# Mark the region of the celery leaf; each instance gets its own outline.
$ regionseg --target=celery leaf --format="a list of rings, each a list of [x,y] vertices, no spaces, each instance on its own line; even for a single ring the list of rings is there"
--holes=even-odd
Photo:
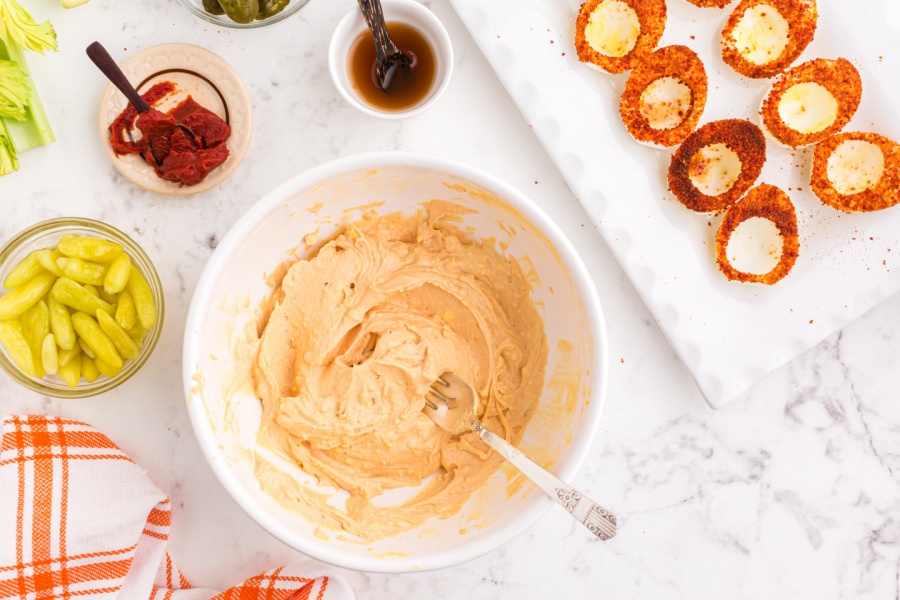
[[[57,50],[57,40],[55,30],[49,21],[38,24],[24,8],[15,0],[0,0],[0,39],[7,43],[11,42],[25,49],[41,53],[48,49]]]

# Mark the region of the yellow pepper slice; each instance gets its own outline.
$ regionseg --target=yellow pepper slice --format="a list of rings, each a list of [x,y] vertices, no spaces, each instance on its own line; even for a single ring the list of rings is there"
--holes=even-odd
[[[53,333],[47,334],[42,343],[42,347],[41,358],[44,371],[49,375],[57,374],[59,366],[59,357],[57,344]]]
[[[100,373],[95,360],[86,355],[81,355],[81,374],[88,383],[94,382],[99,377]]]
[[[95,361],[96,366],[100,373],[104,375],[108,378],[113,378],[117,376],[121,371],[121,367],[117,368],[105,362],[105,361],[98,357]]]
[[[5,288],[12,289],[24,283],[37,275],[44,270],[38,259],[38,251],[34,251],[16,265],[5,279],[3,284]]]
[[[57,280],[53,287],[51,294],[57,301],[78,311],[93,314],[98,310],[102,310],[114,315],[114,307],[98,297],[92,295],[83,287],[74,281],[66,277],[62,277]]]
[[[64,255],[71,258],[77,258],[85,261],[102,262],[111,262],[124,252],[123,247],[116,243],[103,239],[90,237],[65,235],[59,240],[58,250]]]
[[[139,348],[124,329],[113,318],[103,311],[97,311],[96,316],[101,329],[113,343],[115,347],[124,358],[131,360],[137,359],[139,352]]]
[[[131,260],[127,253],[123,253],[111,263],[104,278],[103,285],[104,290],[109,294],[118,294],[124,290],[130,276],[131,270]]]
[[[54,284],[55,276],[48,272],[42,272],[6,294],[0,297],[0,320],[11,320],[20,316],[40,300]]]
[[[100,287],[95,288],[98,296],[103,300],[111,305],[116,305],[118,302],[118,294],[107,294],[104,289],[101,285]]]
[[[82,260],[78,258],[70,258],[59,261],[66,260],[65,265],[62,270],[62,275],[82,284],[98,285],[102,285],[108,268],[102,265]]]
[[[72,350],[76,344],[76,337],[74,329],[72,325],[70,314],[66,306],[57,301],[51,294],[48,298],[48,305],[51,331],[55,337],[57,344],[64,350]]]
[[[18,368],[31,377],[35,377],[34,362],[30,348],[21,329],[21,325],[17,322],[9,322],[5,321],[0,323],[0,340],[11,358]]]
[[[93,351],[97,358],[101,359],[114,368],[121,369],[124,363],[123,359],[110,339],[103,331],[95,319],[89,315],[82,312],[78,312],[72,315],[73,326],[80,339]]]
[[[63,275],[62,269],[57,262],[60,260],[61,256],[58,252],[50,249],[43,249],[38,251],[37,252],[37,258],[40,264],[48,271],[59,277]]]
[[[157,313],[151,288],[144,277],[137,268],[132,268],[126,287],[131,295],[134,302],[139,321],[145,329],[151,329],[155,324],[157,320]]]
[[[96,354],[86,343],[82,338],[78,338],[78,344],[81,349],[83,353],[91,358],[96,358]]]
[[[130,330],[134,328],[137,323],[137,317],[136,308],[130,292],[123,290],[119,295],[115,318],[118,323],[123,329]]]
[[[80,355],[82,351],[80,344],[76,344],[71,350],[63,350],[59,352],[59,365],[61,366],[66,364],[75,357]]]
[[[76,355],[64,364],[60,364],[58,373],[60,377],[69,387],[73,389],[77,387],[81,375],[82,365],[82,355]]]
[[[43,378],[45,374],[42,358],[42,353],[43,343],[50,330],[49,319],[49,312],[46,304],[43,300],[39,300],[35,305],[30,308],[21,316],[21,320],[24,336],[30,348],[34,365],[35,378]]]
[[[127,330],[128,335],[134,342],[140,346],[143,344],[143,341],[146,336],[147,330],[142,327],[138,322],[134,327]]]

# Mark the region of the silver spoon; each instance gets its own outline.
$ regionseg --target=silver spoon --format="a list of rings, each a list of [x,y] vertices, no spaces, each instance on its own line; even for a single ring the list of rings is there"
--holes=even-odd
[[[466,381],[451,373],[444,373],[431,387],[425,398],[426,404],[422,411],[441,428],[457,435],[471,430],[476,432],[484,442],[502,455],[601,540],[608,540],[617,533],[617,519],[613,514],[532,461],[515,447],[486,429],[477,419],[475,411],[478,401],[476,393]]]
[[[387,30],[380,0],[358,0],[358,3],[370,30],[374,36],[376,52],[375,72],[377,85],[381,90],[386,91],[397,68],[410,68],[413,63],[412,58],[392,41]]]

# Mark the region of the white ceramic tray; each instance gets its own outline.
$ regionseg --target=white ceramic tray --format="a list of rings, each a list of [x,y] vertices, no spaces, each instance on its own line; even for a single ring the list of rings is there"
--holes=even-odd
[[[652,150],[633,141],[619,119],[618,102],[628,74],[613,76],[596,72],[579,63],[573,46],[574,26],[580,0],[451,0],[454,7],[638,290],[712,407],[720,408],[749,389],[756,382],[900,289],[900,207],[870,214],[847,215],[822,205],[808,189],[811,151],[788,151],[769,142],[767,162],[759,181],[778,185],[790,194],[798,213],[802,252],[792,273],[773,288],[729,282],[717,271],[713,240],[719,221],[687,210],[666,191],[665,174],[672,151]],[[900,3],[895,0],[819,0],[819,25],[815,39],[795,64],[816,57],[846,57],[857,66],[865,84],[859,111],[845,131],[874,131],[900,141],[900,115],[891,92],[900,73]],[[709,100],[701,123],[730,116],[759,122],[756,111],[771,81],[752,81],[738,75],[722,62],[719,51],[722,25],[737,1],[722,10],[697,8],[682,0],[668,0],[668,24],[660,45],[683,44],[695,50],[705,62],[710,82]]]

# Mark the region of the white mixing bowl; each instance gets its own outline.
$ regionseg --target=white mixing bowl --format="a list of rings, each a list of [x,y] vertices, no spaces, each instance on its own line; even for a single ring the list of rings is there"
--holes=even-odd
[[[262,409],[252,390],[244,333],[253,324],[259,305],[272,291],[264,277],[294,255],[306,256],[304,236],[317,231],[318,239],[326,239],[343,225],[359,218],[368,204],[382,202],[377,211],[413,213],[428,199],[445,199],[476,210],[463,220],[481,238],[493,237],[535,274],[533,298],[544,320],[549,352],[544,395],[519,447],[565,480],[572,480],[587,455],[599,425],[607,378],[607,353],[605,327],[595,287],[573,246],[550,218],[519,191],[478,169],[435,156],[389,152],[348,157],[316,167],[288,181],[254,205],[221,241],[200,278],[187,319],[184,352],[184,380],[190,417],[202,450],[222,484],[249,515],[273,535],[299,551],[335,565],[363,571],[404,572],[442,568],[475,558],[497,548],[526,529],[554,503],[530,483],[509,487],[517,472],[507,464],[453,518],[431,520],[407,533],[368,544],[349,541],[288,510],[263,491],[254,475],[254,456],[260,454],[279,461],[255,442]],[[316,481],[287,461],[280,461],[284,470],[309,486]],[[335,490],[335,503],[344,497]]]

